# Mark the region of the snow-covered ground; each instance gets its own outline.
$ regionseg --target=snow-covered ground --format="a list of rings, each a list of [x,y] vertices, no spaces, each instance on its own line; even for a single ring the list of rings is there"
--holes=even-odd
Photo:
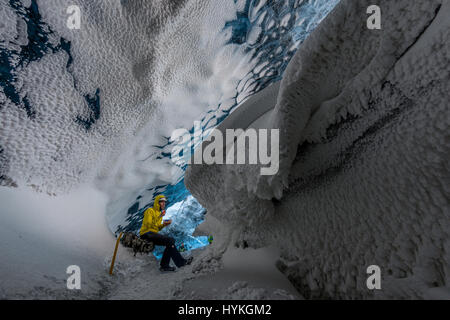
[[[105,219],[106,196],[97,190],[84,186],[69,195],[55,197],[44,194],[40,194],[29,188],[12,188],[0,187],[1,218],[0,231],[2,239],[0,243],[1,260],[0,265],[0,298],[24,298],[28,299],[69,298],[74,292],[67,289],[67,280],[70,275],[66,273],[68,266],[77,265],[81,270],[81,289],[92,297],[100,296],[97,278],[106,272],[103,266],[104,259],[111,254],[115,239],[107,227]]]
[[[0,244],[1,259],[0,268],[0,299],[148,299],[219,298],[230,299],[234,297],[249,298],[296,298],[296,291],[285,277],[275,267],[276,256],[271,248],[260,250],[229,250],[223,259],[223,264],[202,259],[212,250],[209,246],[182,254],[186,256],[192,255],[195,259],[193,265],[180,268],[174,273],[160,273],[159,262],[152,254],[134,256],[131,249],[119,245],[113,276],[108,275],[115,243],[115,239],[107,227],[105,219],[106,196],[99,191],[88,187],[84,187],[66,196],[55,197],[43,194],[38,194],[29,189],[15,189],[0,187],[0,199],[2,204],[0,232],[3,240]],[[67,289],[67,281],[72,273],[65,273],[70,265],[79,265],[81,273],[81,290],[71,290]],[[211,297],[204,292],[216,288],[217,296]],[[217,232],[219,243],[221,238]]]

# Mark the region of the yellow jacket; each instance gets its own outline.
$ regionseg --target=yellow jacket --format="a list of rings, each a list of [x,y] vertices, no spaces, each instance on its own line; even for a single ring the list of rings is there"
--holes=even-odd
[[[164,195],[159,195],[155,198],[153,208],[149,208],[144,212],[144,216],[142,224],[140,231],[141,236],[149,231],[157,233],[165,226],[162,223],[162,218],[159,203],[159,199],[164,197]]]

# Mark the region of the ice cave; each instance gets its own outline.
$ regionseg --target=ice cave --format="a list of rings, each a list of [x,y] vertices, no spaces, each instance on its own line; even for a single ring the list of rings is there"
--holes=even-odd
[[[450,299],[450,236],[449,165],[450,1],[444,0],[154,0],[0,0],[0,299],[445,299]],[[279,130],[279,145],[269,144],[277,159],[277,170],[268,175],[260,174],[266,165],[257,162],[236,164],[177,161],[173,151],[180,143],[172,135],[178,130],[187,134],[177,154],[182,158],[193,157],[211,143],[210,134],[234,129]],[[130,250],[120,246],[112,277],[108,272],[116,239],[122,232],[138,233],[145,212],[158,194],[167,196],[167,214],[174,222],[160,233],[174,238],[183,255],[194,257],[193,264],[170,274],[160,274],[157,267],[165,247],[157,246],[151,254],[134,256]],[[66,284],[70,265],[81,269],[81,290],[68,290]],[[367,287],[368,267],[375,265],[382,271],[381,290]],[[368,27],[375,1],[380,11],[378,27]],[[237,158],[240,151],[233,149],[226,157]]]

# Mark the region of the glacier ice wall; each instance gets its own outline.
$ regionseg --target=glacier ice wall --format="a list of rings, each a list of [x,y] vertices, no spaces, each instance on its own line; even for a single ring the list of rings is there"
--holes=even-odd
[[[260,176],[258,165],[192,165],[187,170],[185,178],[187,187],[219,224],[226,225],[237,234],[231,241],[238,245],[258,247],[271,244],[277,244],[282,251],[278,267],[306,298],[446,298],[450,297],[450,224],[448,192],[449,116],[450,47],[449,26],[450,3],[446,1],[377,1],[382,10],[382,30],[366,29],[366,10],[372,1],[341,1],[303,44],[288,65],[271,111],[255,121],[250,128],[280,128],[280,172],[272,177]],[[369,265],[378,265],[382,272],[381,290],[369,290],[366,285]],[[249,99],[243,115],[251,115],[260,102]]]

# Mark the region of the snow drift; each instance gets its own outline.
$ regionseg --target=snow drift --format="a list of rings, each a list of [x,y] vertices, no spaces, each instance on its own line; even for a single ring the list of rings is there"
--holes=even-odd
[[[368,30],[366,10],[372,1],[341,1],[303,44],[290,62],[284,75],[276,99],[272,97],[273,109],[262,115],[254,113],[262,100],[255,97],[242,106],[241,114],[252,119],[246,125],[256,128],[280,128],[280,172],[273,177],[260,176],[258,165],[190,165],[185,176],[186,186],[211,215],[236,233],[229,239],[231,245],[259,247],[276,244],[282,251],[277,265],[305,298],[450,298],[450,223],[448,193],[448,168],[450,114],[448,109],[450,72],[450,3],[446,1],[377,1],[382,10],[382,30]],[[378,265],[382,271],[382,290],[369,290],[366,285],[367,269],[371,265]],[[242,126],[240,118],[224,123],[222,129]],[[216,248],[216,256],[227,249],[227,244]]]

